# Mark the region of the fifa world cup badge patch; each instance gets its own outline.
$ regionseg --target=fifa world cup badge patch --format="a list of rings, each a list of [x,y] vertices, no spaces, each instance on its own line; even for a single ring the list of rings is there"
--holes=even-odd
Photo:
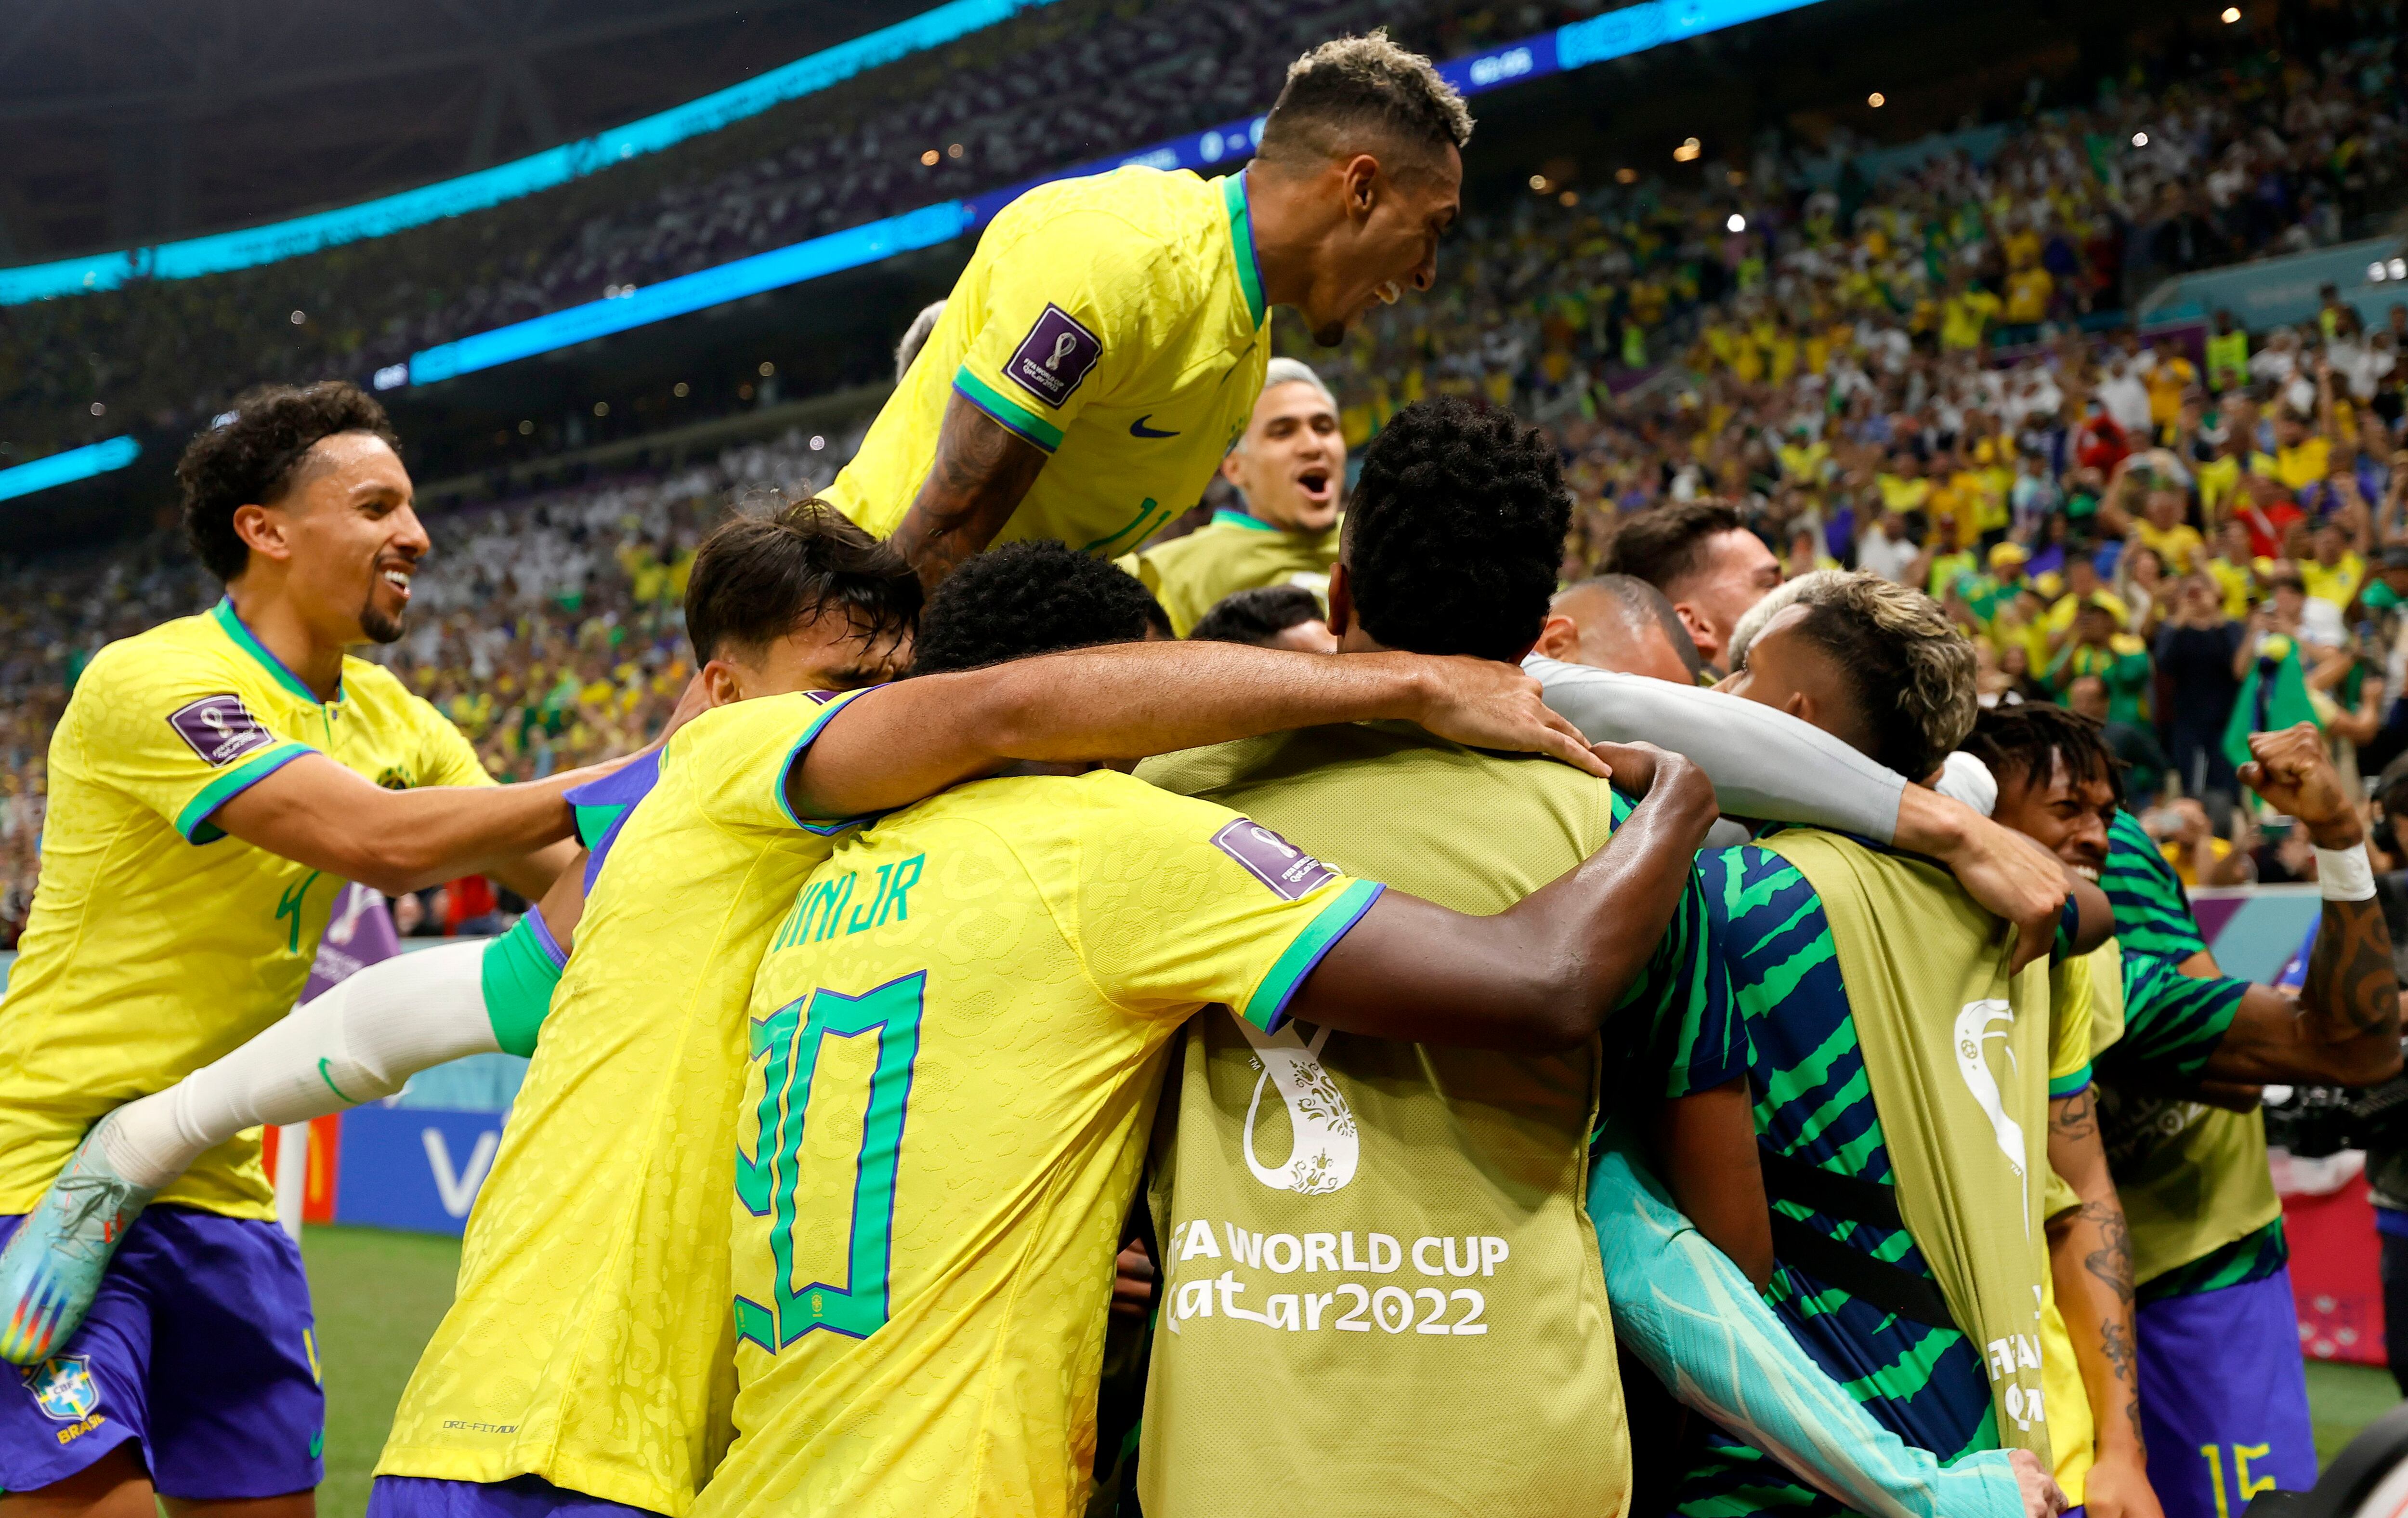
[[[96,1407],[99,1399],[97,1387],[89,1371],[87,1356],[55,1356],[22,1372],[27,1388],[45,1415],[61,1422],[75,1422],[89,1416]]]
[[[1049,303],[1005,369],[1007,375],[1038,398],[1057,410],[1087,376],[1101,356],[1102,345],[1098,337],[1056,305]]]
[[[272,744],[275,738],[249,710],[237,695],[226,694],[207,697],[190,703],[168,716],[169,724],[204,761],[214,767],[226,764],[247,753]]]
[[[1239,818],[1223,827],[1212,838],[1211,842],[1275,893],[1289,901],[1298,900],[1335,876],[1335,872],[1313,857],[1295,847],[1277,833],[1248,819]]]

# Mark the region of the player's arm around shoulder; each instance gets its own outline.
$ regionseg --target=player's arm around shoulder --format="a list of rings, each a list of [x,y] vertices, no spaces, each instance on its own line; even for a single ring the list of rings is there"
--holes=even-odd
[[[1602,849],[1556,880],[1494,917],[1467,917],[1398,891],[1386,891],[1301,986],[1295,1015],[1341,1030],[1419,1042],[1540,1053],[1568,1048],[1592,1036],[1649,965],[1687,891],[1694,856],[1717,815],[1712,784],[1688,759],[1643,745],[1598,746],[1623,787],[1643,797]]]

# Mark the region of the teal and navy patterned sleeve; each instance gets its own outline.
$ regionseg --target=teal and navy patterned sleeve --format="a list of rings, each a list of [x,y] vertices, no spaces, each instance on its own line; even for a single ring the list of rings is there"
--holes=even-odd
[[[2195,1079],[2230,1026],[2251,982],[2231,977],[2200,978],[2183,975],[2172,960],[2126,949],[2123,958],[2127,1024],[2122,1037],[2100,1059],[2113,1071],[2144,1069],[2156,1076]]]
[[[1662,1077],[1656,1088],[1665,1096],[1679,1097],[1720,1086],[1747,1073],[1746,1032],[1732,1002],[1727,973],[1716,949],[1718,926],[1711,907],[1713,893],[1706,876],[1710,862],[1720,856],[1707,853],[1693,869],[1672,918],[1639,980],[1625,993],[1618,1009],[1645,1020],[1634,1025],[1634,1049]]]
[[[2110,824],[2108,858],[2099,882],[2113,908],[2118,940],[2128,952],[2135,950],[2180,962],[2207,947],[2191,910],[2186,891],[2170,862],[2135,817],[2119,808]]]

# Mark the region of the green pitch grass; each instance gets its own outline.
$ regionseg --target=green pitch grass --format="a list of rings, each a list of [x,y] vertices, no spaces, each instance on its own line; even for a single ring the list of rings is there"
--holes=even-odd
[[[327,1404],[324,1482],[317,1495],[320,1518],[359,1518],[365,1513],[372,1472],[408,1375],[452,1298],[461,1249],[456,1239],[358,1227],[310,1225],[304,1230],[303,1251],[314,1298],[317,1340]]]
[[[364,1228],[313,1225],[305,1231],[304,1252],[315,1298],[319,1346],[327,1398],[326,1479],[318,1495],[320,1518],[359,1518],[364,1513],[373,1467],[408,1374],[452,1298],[461,1251],[456,1240]],[[2310,1361],[2305,1368],[2320,1460],[2329,1460],[2369,1422],[2400,1402],[2388,1372],[2366,1366]]]
[[[2320,1465],[2332,1459],[2368,1423],[2400,1404],[2400,1391],[2387,1370],[2362,1366],[2310,1360],[2305,1363],[2306,1381]]]

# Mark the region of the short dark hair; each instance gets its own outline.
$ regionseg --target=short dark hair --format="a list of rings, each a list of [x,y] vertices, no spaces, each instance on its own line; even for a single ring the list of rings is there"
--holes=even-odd
[[[720,524],[700,544],[693,562],[684,602],[687,631],[699,663],[731,653],[754,653],[830,612],[850,617],[863,643],[894,642],[910,632],[921,610],[923,593],[916,574],[898,551],[867,532],[823,500],[808,499],[789,503],[775,498]]]
[[[1633,619],[1652,618],[1659,625],[1670,645],[1693,678],[1703,672],[1703,659],[1686,625],[1681,619],[1672,601],[1659,588],[1633,575],[1619,573],[1600,574],[1569,586],[1564,594],[1589,588],[1611,594]]]
[[[1704,567],[1708,541],[1722,534],[1744,528],[1744,524],[1731,506],[1711,501],[1672,502],[1621,518],[1599,566],[1601,572],[1631,575],[1669,594],[1673,586]]]
[[[2070,778],[2079,783],[2103,779],[2110,784],[2119,805],[2125,797],[2124,764],[2107,746],[2101,723],[2049,702],[2026,702],[1981,711],[1961,747],[1982,761],[2000,782],[2018,774],[2028,784],[2044,784],[2061,761]]]
[[[1082,555],[1054,540],[1032,540],[1010,543],[971,557],[948,576],[929,597],[915,646],[913,674],[928,674],[974,669],[1056,651],[1144,640],[1161,611],[1140,581],[1109,562]]]
[[[1324,617],[1326,614],[1312,592],[1297,586],[1271,586],[1238,591],[1221,600],[1196,624],[1188,636],[1193,640],[1268,646],[1283,632],[1304,622]]]
[[[244,504],[272,505],[290,488],[302,459],[318,441],[332,435],[358,431],[379,437],[398,453],[400,442],[379,401],[349,382],[324,381],[304,385],[267,384],[252,388],[236,400],[229,418],[193,438],[177,465],[184,528],[191,545],[207,569],[223,583],[242,575],[248,565],[249,548],[234,528],[234,513]]]
[[[1459,397],[1443,396],[1412,403],[1396,413],[1366,450],[1345,522],[1342,554],[1354,611],[1367,633],[1389,648],[1429,655],[1466,654],[1511,662],[1521,658],[1544,626],[1570,522],[1570,500],[1557,451],[1537,428]]]
[[[1368,36],[1337,37],[1309,51],[1290,65],[1286,80],[1264,124],[1258,156],[1286,166],[1312,165],[1359,146],[1364,132],[1383,134],[1428,152],[1467,145],[1473,123],[1461,94],[1440,75],[1428,58],[1396,45],[1381,28]]]

